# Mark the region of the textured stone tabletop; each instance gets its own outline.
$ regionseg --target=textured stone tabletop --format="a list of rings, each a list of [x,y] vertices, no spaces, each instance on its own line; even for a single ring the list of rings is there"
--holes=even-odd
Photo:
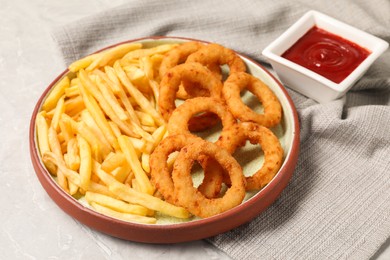
[[[54,1],[40,0],[31,1],[16,0],[10,1],[0,0],[0,132],[1,140],[0,161],[1,165],[0,176],[0,224],[0,259],[158,259],[230,259],[224,254],[205,241],[198,241],[174,245],[153,245],[130,242],[114,238],[95,231],[81,224],[62,211],[49,197],[37,179],[30,160],[28,137],[30,117],[38,98],[54,78],[66,68],[50,35],[52,28],[123,3],[126,0],[83,0]],[[382,250],[375,256],[378,260],[390,259],[390,250]]]

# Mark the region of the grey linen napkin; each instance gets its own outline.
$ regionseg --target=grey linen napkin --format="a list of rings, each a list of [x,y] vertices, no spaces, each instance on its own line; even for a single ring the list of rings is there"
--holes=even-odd
[[[297,108],[301,124],[301,149],[297,166],[293,178],[278,200],[273,205],[251,222],[224,234],[208,239],[213,244],[234,259],[369,259],[386,240],[390,233],[390,53],[388,50],[368,71],[364,76],[343,99],[324,104],[319,104],[293,91],[288,90]],[[108,45],[135,38],[156,35],[184,36],[217,42],[249,56],[260,62],[266,62],[260,51],[310,8],[320,11],[384,39],[390,42],[390,2],[386,0],[368,1],[319,1],[315,0],[293,1],[147,1],[136,0],[107,11],[55,29],[53,35],[66,64]]]

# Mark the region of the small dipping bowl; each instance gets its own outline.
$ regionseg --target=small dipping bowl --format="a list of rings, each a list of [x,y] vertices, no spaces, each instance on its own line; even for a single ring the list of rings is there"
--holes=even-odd
[[[367,70],[378,57],[387,49],[389,44],[383,40],[319,12],[312,10],[304,15],[281,35],[263,50],[262,54],[267,58],[280,79],[285,85],[314,100],[320,103],[325,103],[342,97]],[[337,83],[331,79],[321,75],[308,68],[283,57],[286,52],[300,40],[308,31],[315,27],[333,35],[344,42],[351,43],[356,47],[368,51],[369,55],[353,70],[344,79]],[[300,53],[295,53],[298,55],[305,55],[306,49]],[[338,67],[334,67],[336,72]]]

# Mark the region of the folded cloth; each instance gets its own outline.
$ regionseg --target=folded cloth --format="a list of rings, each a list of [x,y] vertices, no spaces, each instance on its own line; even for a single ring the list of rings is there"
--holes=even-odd
[[[301,149],[297,166],[291,182],[276,202],[253,221],[231,231],[208,239],[213,244],[231,257],[237,259],[369,259],[389,237],[390,231],[390,60],[390,50],[382,55],[344,98],[325,104],[319,104],[293,91],[288,90],[297,108],[301,125]],[[135,38],[157,35],[182,36],[216,42],[249,56],[259,62],[267,63],[260,51],[308,10],[315,9],[384,39],[390,41],[390,2],[386,0],[367,1],[363,0],[335,1],[304,0],[298,1],[252,1],[248,0],[234,1],[149,1],[133,0],[123,5],[55,29],[53,34],[66,64],[108,45]]]

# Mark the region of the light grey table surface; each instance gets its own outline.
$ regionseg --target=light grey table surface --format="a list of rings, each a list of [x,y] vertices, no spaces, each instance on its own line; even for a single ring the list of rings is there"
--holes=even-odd
[[[29,123],[34,106],[41,94],[55,77],[67,67],[63,62],[50,35],[53,26],[64,25],[69,22],[123,3],[126,0],[77,0],[57,1],[39,0],[31,1],[16,0],[10,1],[0,0],[0,139],[0,161],[1,165],[0,172],[0,259],[156,259],[230,259],[225,254],[206,242],[200,241],[174,245],[153,245],[130,242],[114,238],[95,231],[81,224],[63,212],[49,197],[38,181],[30,161],[28,137]],[[375,259],[390,259],[390,250],[387,243],[375,254]]]

